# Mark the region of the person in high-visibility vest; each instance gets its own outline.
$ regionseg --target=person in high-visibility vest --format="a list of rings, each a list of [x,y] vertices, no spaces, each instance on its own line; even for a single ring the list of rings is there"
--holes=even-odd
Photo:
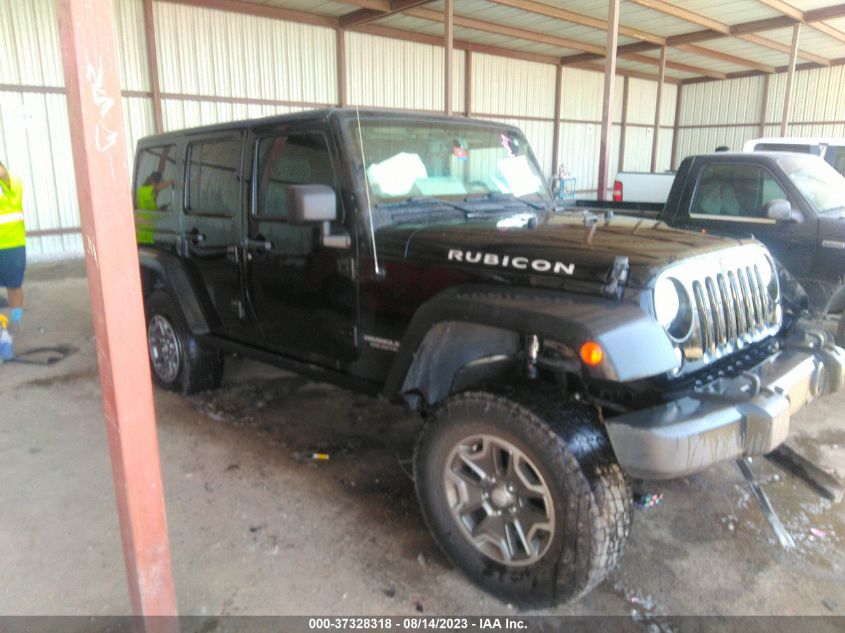
[[[10,311],[10,321],[12,325],[19,325],[23,315],[23,281],[26,263],[25,232],[23,205],[23,185],[21,180],[11,175],[4,165],[0,162],[0,286],[6,286]]]
[[[154,240],[154,216],[146,211],[167,210],[168,204],[159,206],[157,198],[160,191],[174,184],[174,180],[163,181],[161,172],[155,171],[136,189],[136,236],[138,244],[152,244]]]

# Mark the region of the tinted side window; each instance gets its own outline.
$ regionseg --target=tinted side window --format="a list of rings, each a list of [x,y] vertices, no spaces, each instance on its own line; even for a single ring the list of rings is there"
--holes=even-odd
[[[155,210],[166,211],[174,208],[174,186],[179,180],[179,167],[177,159],[175,146],[170,145],[143,149],[138,155],[136,169],[135,191],[133,198],[135,208],[141,210]]]
[[[336,187],[336,180],[325,138],[318,133],[267,137],[260,139],[258,149],[258,165],[256,186],[256,215],[282,219],[287,218],[286,197],[287,189],[290,185],[307,184],[320,184]]]
[[[699,180],[691,210],[693,214],[720,216],[750,217],[757,218],[765,217],[764,207],[766,202],[775,198],[787,199],[787,195],[767,170],[755,165],[718,164],[704,166]]]
[[[828,147],[824,157],[827,162],[837,170],[841,175],[845,176],[845,147],[838,147]]]
[[[214,214],[228,216],[233,215],[239,211],[240,170],[242,141],[238,138],[195,143],[189,145],[188,207],[190,212]]]

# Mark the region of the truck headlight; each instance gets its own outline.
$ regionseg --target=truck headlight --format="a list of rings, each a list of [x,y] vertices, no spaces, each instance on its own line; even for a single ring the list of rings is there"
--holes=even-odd
[[[685,288],[678,280],[668,276],[659,278],[654,287],[654,307],[655,315],[658,321],[672,338],[681,342],[689,336],[692,326],[692,307],[689,295]]]

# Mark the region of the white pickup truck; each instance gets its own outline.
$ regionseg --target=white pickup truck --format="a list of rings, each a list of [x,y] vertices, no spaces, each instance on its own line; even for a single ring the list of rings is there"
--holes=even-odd
[[[642,203],[664,203],[667,199],[675,177],[675,172],[654,173],[646,172],[627,172],[623,171],[617,173],[613,186],[612,201],[617,202],[634,201]]]
[[[749,140],[743,145],[743,151],[747,152],[758,151],[779,151],[811,154],[819,156],[836,169],[840,174],[845,175],[845,138],[825,137],[804,137],[800,138],[768,137]]]

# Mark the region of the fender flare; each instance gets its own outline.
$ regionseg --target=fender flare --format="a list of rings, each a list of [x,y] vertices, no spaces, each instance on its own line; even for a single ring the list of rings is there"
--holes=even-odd
[[[388,374],[383,395],[393,401],[407,392],[420,391],[419,376],[431,376],[433,371],[442,370],[441,381],[451,380],[449,373],[472,361],[489,355],[477,341],[485,341],[485,335],[474,337],[473,344],[464,345],[464,336],[449,339],[465,348],[466,354],[458,360],[452,346],[444,367],[435,357],[446,347],[437,343],[437,336],[448,331],[435,326],[456,322],[486,327],[488,341],[499,341],[499,347],[509,344],[497,332],[532,334],[567,345],[577,350],[587,340],[597,341],[605,351],[604,359],[597,367],[585,368],[593,378],[621,382],[627,382],[668,372],[678,366],[673,346],[662,327],[636,303],[615,301],[601,297],[540,289],[522,288],[503,289],[499,286],[473,284],[450,288],[439,293],[419,308],[412,319]],[[427,395],[443,396],[442,384],[435,392]]]
[[[845,285],[839,285],[835,290],[827,305],[826,313],[842,313],[845,309]]]
[[[194,279],[184,261],[174,254],[166,253],[151,248],[139,247],[139,260],[141,271],[149,271],[156,275],[163,283],[167,290],[180,307],[192,334],[198,336],[207,334],[211,331],[209,326],[211,311],[202,305],[200,297],[204,296],[197,291],[201,288],[200,282]]]

